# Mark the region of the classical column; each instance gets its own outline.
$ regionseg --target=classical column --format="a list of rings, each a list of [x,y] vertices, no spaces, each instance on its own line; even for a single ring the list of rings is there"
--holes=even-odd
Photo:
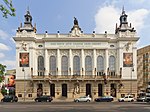
[[[97,63],[96,59],[97,61],[96,54],[96,49],[93,49],[93,75],[96,75],[96,70],[97,72],[96,68],[98,67],[96,67]]]
[[[85,75],[85,61],[84,54],[84,50],[82,48],[81,53],[81,75]]]
[[[105,74],[108,75],[107,72],[109,65],[109,58],[108,53],[108,49],[105,49]]]
[[[72,49],[69,49],[69,75],[72,75],[73,73],[73,60],[72,53]]]
[[[57,73],[55,74],[60,75],[61,75],[61,62],[60,51],[61,50],[57,49]]]
[[[48,75],[49,71],[49,65],[48,52],[46,48],[45,50],[45,60],[44,58],[45,62],[44,60],[45,64],[45,75]]]

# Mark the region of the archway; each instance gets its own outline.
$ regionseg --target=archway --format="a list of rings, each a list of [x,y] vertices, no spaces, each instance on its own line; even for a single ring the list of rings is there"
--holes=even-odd
[[[110,95],[114,97],[116,97],[116,84],[111,84],[111,89],[110,87],[111,91],[110,89],[111,93]]]
[[[63,97],[67,97],[67,84],[62,84],[62,95]]]
[[[103,96],[103,85],[102,84],[98,84],[98,96]]]
[[[40,82],[37,86],[38,86],[37,91],[37,97],[44,95],[43,94],[43,86]]]
[[[86,84],[86,96],[90,95],[91,97],[91,84]]]
[[[50,84],[50,96],[56,97],[55,96],[55,84]]]

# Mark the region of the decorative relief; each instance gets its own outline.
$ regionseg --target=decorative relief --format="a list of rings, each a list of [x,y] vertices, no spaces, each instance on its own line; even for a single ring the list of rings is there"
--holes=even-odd
[[[81,32],[78,28],[74,28],[74,29],[71,34],[71,37],[80,37],[81,36]]]
[[[27,33],[26,29],[25,31],[24,29],[22,32],[23,35],[26,35]]]
[[[26,51],[28,50],[28,43],[27,43],[23,41],[20,43],[20,46],[21,50]]]
[[[117,55],[117,54],[116,50],[108,50],[108,55],[111,56],[112,55],[116,57]]]
[[[81,50],[72,50],[72,54],[73,56],[77,55],[80,56],[81,54]]]
[[[87,56],[88,55],[93,56],[93,50],[84,50],[84,55]]]
[[[37,50],[36,55],[40,56],[44,56],[44,50]]]
[[[60,54],[61,56],[66,55],[64,56],[69,56],[69,50],[60,50]]]
[[[58,56],[57,55],[57,50],[48,50],[48,55]]]
[[[105,50],[96,50],[96,54],[97,56],[101,55],[101,56],[105,57]]]

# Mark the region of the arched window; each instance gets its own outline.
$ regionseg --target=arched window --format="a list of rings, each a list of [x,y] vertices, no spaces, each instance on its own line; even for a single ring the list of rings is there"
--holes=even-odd
[[[74,56],[73,61],[73,75],[80,75],[80,60],[79,56]]]
[[[38,76],[43,76],[44,74],[45,69],[44,64],[44,57],[42,56],[38,56]]]
[[[86,56],[85,61],[85,75],[92,75],[92,60],[91,56]]]
[[[104,69],[104,60],[102,56],[98,56],[97,59],[97,75],[103,75]]]
[[[49,61],[50,65],[50,72],[49,70],[50,74],[51,75],[56,75],[56,57],[54,56],[50,56],[50,63]]]
[[[64,75],[68,75],[68,60],[67,56],[62,56],[61,63],[61,74]]]
[[[116,68],[115,63],[116,65],[116,60],[114,56],[110,56],[109,59],[109,75],[113,75],[114,77],[115,74],[115,70]]]

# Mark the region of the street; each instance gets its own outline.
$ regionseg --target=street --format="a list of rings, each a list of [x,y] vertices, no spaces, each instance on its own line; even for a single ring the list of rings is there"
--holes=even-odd
[[[8,103],[0,102],[0,112],[80,112],[78,111],[85,112],[149,112],[150,110],[150,103],[138,102],[81,102],[77,103],[73,102],[26,102]]]

